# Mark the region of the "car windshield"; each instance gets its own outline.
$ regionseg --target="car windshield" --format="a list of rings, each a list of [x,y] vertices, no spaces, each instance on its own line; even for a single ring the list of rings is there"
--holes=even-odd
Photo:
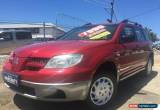
[[[111,24],[113,25],[100,25],[84,26],[75,28],[68,32],[62,36],[56,39],[59,40],[106,40],[111,39],[117,27],[117,25],[113,24],[115,25]]]

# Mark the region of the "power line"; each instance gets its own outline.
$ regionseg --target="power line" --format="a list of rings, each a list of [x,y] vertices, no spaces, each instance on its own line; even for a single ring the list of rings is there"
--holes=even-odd
[[[117,17],[115,13],[114,8],[115,0],[112,0],[111,2],[107,0],[102,1],[98,0],[84,0],[85,2],[90,3],[101,6],[101,8],[102,6],[104,10],[110,15],[110,19],[106,19],[110,22],[113,22],[113,18],[115,18],[117,23],[118,20]],[[109,7],[106,5],[108,4],[112,5]]]
[[[104,4],[106,3],[99,0],[91,0],[94,2],[102,5],[106,5]]]
[[[115,13],[114,11],[114,16],[117,23],[118,21],[118,19],[116,14]]]
[[[118,5],[116,0],[115,2],[116,11],[114,11],[116,22],[118,22],[118,18],[116,14],[116,12],[117,10],[118,13],[119,10]]]
[[[90,23],[86,20],[82,19],[81,18],[72,16],[67,14],[61,13],[57,13],[56,20],[56,25],[67,29],[68,30],[72,29],[73,28],[77,27],[83,24]],[[68,24],[64,24],[65,19],[66,20],[67,20],[71,21],[68,23],[70,23],[68,26]],[[73,25],[69,25],[71,24],[72,24]]]
[[[84,2],[88,2],[87,3],[95,5],[99,7],[104,8],[105,7],[105,3],[99,2],[92,0],[84,0]]]
[[[95,0],[84,0],[84,1],[92,3],[98,4],[102,6],[103,6],[107,3],[105,1]]]
[[[59,13],[58,16],[70,18],[70,19],[82,22],[87,23],[89,22],[85,20],[77,17],[72,16],[67,14],[61,13]]]
[[[114,8],[115,2],[115,0],[113,0],[110,2],[111,8],[108,9],[109,11],[110,9],[110,19],[107,19],[108,22],[112,23],[113,21],[113,19],[114,17],[117,23],[118,19],[115,12]],[[107,8],[106,10],[107,12]]]
[[[139,17],[153,12],[159,10],[160,10],[160,7],[156,7],[158,8],[151,9],[143,12],[131,17],[130,17],[126,19],[131,19]]]

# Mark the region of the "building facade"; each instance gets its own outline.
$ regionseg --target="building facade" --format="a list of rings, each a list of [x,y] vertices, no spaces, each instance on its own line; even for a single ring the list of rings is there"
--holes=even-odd
[[[13,30],[17,31],[19,30],[30,31],[32,34],[32,38],[44,38],[42,37],[51,38],[55,38],[59,36],[64,34],[65,32],[62,28],[58,27],[55,25],[51,23],[37,23],[27,24],[17,23],[17,24],[1,23],[0,26],[0,32],[7,31],[15,31]]]

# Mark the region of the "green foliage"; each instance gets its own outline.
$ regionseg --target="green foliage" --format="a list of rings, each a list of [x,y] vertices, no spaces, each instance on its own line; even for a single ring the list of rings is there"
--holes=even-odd
[[[145,29],[149,34],[149,39],[153,42],[158,41],[160,39],[156,36],[158,35],[155,33],[150,29],[146,27]]]

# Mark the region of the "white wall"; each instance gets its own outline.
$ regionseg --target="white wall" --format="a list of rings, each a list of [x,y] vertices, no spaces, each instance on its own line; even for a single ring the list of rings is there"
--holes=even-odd
[[[46,27],[45,30],[45,36],[50,38],[53,37],[57,37],[63,34],[64,34],[64,32],[53,27]],[[44,32],[43,28],[40,28],[40,30],[39,34],[33,34],[32,36],[33,38],[40,37],[44,37]]]

